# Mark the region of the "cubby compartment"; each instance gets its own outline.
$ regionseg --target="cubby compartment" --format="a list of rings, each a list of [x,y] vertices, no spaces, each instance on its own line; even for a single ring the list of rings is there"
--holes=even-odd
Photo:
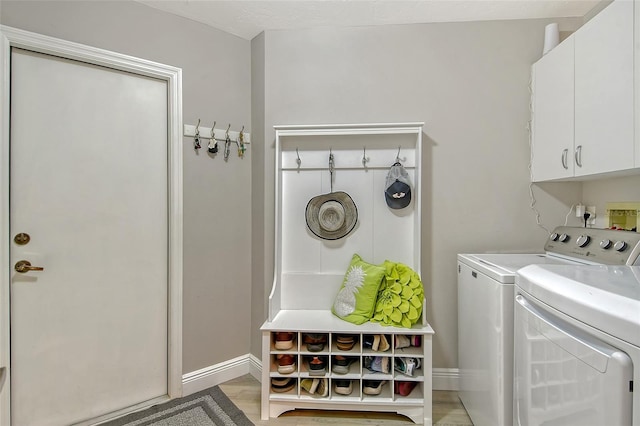
[[[431,366],[433,330],[426,320],[426,300],[423,300],[422,317],[410,328],[386,326],[370,321],[359,325],[342,320],[331,312],[353,254],[357,254],[367,262],[378,265],[387,260],[406,264],[420,275],[421,247],[421,159],[422,123],[276,126],[275,251],[274,279],[269,299],[268,317],[262,327],[263,351],[261,417],[263,421],[294,409],[362,410],[399,413],[420,424],[432,425]],[[307,224],[305,212],[308,201],[319,195],[338,191],[347,193],[357,207],[356,226],[339,240],[321,239]],[[391,209],[384,196],[386,176],[395,162],[401,163],[411,180],[411,202],[400,209]],[[407,374],[395,370],[396,359],[420,360],[420,367]],[[416,385],[409,395],[404,396],[394,392],[395,382],[412,380]],[[272,388],[272,380],[287,384],[286,379],[295,380],[295,389]],[[295,368],[278,368],[281,357],[294,357]],[[318,374],[309,365],[314,361],[324,365],[324,370]]]

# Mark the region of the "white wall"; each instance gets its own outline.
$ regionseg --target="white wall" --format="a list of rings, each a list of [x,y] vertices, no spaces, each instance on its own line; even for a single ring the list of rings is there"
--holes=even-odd
[[[541,250],[547,234],[536,225],[535,215],[530,209],[528,159],[529,81],[530,67],[541,55],[545,20],[521,21],[438,24],[285,31],[267,31],[264,35],[264,132],[266,137],[264,158],[265,180],[263,186],[254,185],[254,198],[264,189],[265,243],[263,282],[254,273],[254,294],[268,291],[271,285],[273,257],[273,124],[294,124],[424,121],[423,166],[423,245],[422,273],[428,299],[428,319],[436,331],[434,346],[434,367],[457,368],[457,286],[456,253],[492,250]],[[562,224],[570,206],[581,198],[581,185],[577,183],[561,183],[551,186],[538,184],[534,189],[538,207],[548,228]],[[254,354],[259,346],[254,334],[252,342]]]
[[[587,206],[596,206],[596,227],[608,227],[608,218],[606,214],[606,204],[609,202],[636,202],[640,203],[640,176],[631,176],[620,178],[602,179],[591,181],[587,181],[583,183],[583,204]]]
[[[185,124],[195,124],[200,117],[203,125],[210,127],[216,119],[221,129],[229,123],[236,132],[243,124],[250,130],[251,56],[249,42],[199,23],[171,15],[131,1],[6,1],[2,0],[2,24],[180,67],[183,71],[183,115]],[[250,342],[251,248],[251,147],[243,161],[233,153],[226,164],[220,155],[213,160],[204,149],[195,154],[191,137],[184,139],[184,241],[183,372],[189,372],[247,354]]]

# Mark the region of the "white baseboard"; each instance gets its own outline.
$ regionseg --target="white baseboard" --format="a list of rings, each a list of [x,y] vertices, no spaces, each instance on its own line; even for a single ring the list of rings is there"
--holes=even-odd
[[[187,396],[200,391],[236,378],[246,374],[250,374],[259,381],[261,381],[262,367],[260,359],[251,354],[246,354],[224,362],[183,375],[183,396]],[[459,369],[434,368],[432,374],[433,390],[440,390],[455,391],[459,390]]]
[[[255,377],[260,378],[260,362],[256,357],[250,354],[246,354],[221,363],[192,372],[184,374],[182,378],[182,393],[184,397],[200,391],[236,378],[246,374],[251,374]]]
[[[433,390],[459,391],[459,369],[455,368],[433,368],[432,377],[433,386]]]

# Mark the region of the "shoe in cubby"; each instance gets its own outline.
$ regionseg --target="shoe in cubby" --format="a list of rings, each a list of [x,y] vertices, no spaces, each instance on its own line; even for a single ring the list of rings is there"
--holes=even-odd
[[[291,354],[277,354],[276,357],[277,371],[281,374],[290,374],[296,372],[296,364],[295,355]]]
[[[309,356],[307,358],[308,374],[314,376],[322,376],[326,374],[327,370],[327,356]]]
[[[389,374],[391,371],[391,358],[387,356],[365,356],[363,359],[364,367],[371,372],[378,373]]]
[[[368,350],[375,352],[384,352],[388,351],[391,347],[390,340],[390,336],[383,334],[377,334],[373,335],[363,335],[363,349]]]
[[[385,385],[386,381],[382,380],[363,380],[363,394],[368,395],[378,395],[382,392],[382,387]]]
[[[357,342],[358,340],[356,335],[350,334],[335,334],[335,348],[340,351],[351,351]]]
[[[394,357],[394,370],[408,376],[413,377],[417,375],[416,369],[417,370],[421,369],[422,363],[421,358],[411,357]]]
[[[410,395],[414,390],[418,382],[412,381],[394,381],[394,393],[397,395],[403,396],[405,397]]]
[[[336,374],[340,374],[344,375],[349,373],[350,365],[357,360],[355,357],[351,357],[340,355],[335,355],[332,360],[332,364],[331,371]]]
[[[297,383],[297,379],[293,378],[285,377],[275,377],[271,379],[271,388],[272,392],[279,393],[283,393],[288,392],[294,389]]]
[[[312,352],[320,352],[324,350],[326,344],[328,339],[328,335],[323,333],[304,333],[302,336],[303,341],[306,345],[307,351]]]
[[[335,380],[335,379],[331,382],[333,383],[334,391],[336,394],[343,395],[350,395],[353,391],[353,387],[352,380],[344,379],[339,379]]]
[[[276,350],[289,350],[293,349],[294,345],[295,337],[296,333],[290,332],[275,332],[274,335],[274,346]]]

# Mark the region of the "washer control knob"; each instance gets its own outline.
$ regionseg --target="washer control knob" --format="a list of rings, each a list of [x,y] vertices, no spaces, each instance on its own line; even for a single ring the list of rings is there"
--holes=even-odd
[[[623,241],[617,241],[613,246],[613,247],[616,251],[620,252],[624,251],[627,247],[627,243]]]
[[[576,240],[576,244],[580,247],[582,248],[589,244],[591,238],[587,235],[582,235]]]
[[[559,237],[559,234],[554,232],[550,236],[550,240],[553,241],[557,241]]]
[[[570,237],[568,234],[564,233],[559,236],[559,241],[565,243],[568,241],[569,241]]]
[[[608,249],[612,246],[612,242],[608,239],[605,239],[600,242],[600,247],[603,249]]]

